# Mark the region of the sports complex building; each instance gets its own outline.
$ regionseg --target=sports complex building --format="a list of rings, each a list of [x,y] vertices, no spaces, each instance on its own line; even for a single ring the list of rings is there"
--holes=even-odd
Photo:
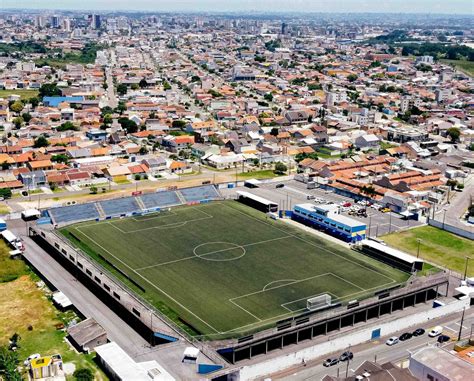
[[[275,204],[242,192],[232,200],[225,200],[213,184],[192,188],[170,189],[117,199],[49,209],[37,224],[28,228],[32,238],[100,297],[125,320],[153,344],[164,344],[182,339],[198,347],[215,365],[216,377],[232,373],[237,365],[251,359],[371,321],[448,294],[448,277],[442,272],[429,276],[418,276],[413,271],[422,269],[423,263],[393,252],[385,258],[381,247],[372,247],[369,254],[360,244],[355,251],[319,237],[291,224],[268,217],[267,211],[274,211]],[[343,219],[330,208],[303,204],[295,207],[292,219],[306,223],[315,220],[336,229],[345,241],[365,243],[365,225]]]

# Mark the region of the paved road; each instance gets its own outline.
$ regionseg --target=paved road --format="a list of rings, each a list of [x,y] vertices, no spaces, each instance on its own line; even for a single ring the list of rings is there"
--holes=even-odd
[[[436,338],[429,338],[426,332],[425,335],[402,342],[390,347],[385,344],[387,338],[385,337],[378,341],[359,345],[350,349],[354,354],[354,359],[347,369],[347,363],[341,363],[330,368],[325,368],[322,364],[326,358],[339,356],[339,353],[307,363],[306,366],[300,366],[296,369],[276,374],[271,377],[273,380],[312,381],[320,380],[326,375],[337,376],[338,372],[341,377],[345,376],[346,369],[349,375],[354,375],[354,370],[358,367],[365,361],[376,361],[379,363],[393,362],[397,363],[409,358],[410,354],[415,352],[427,345],[436,345]],[[461,315],[462,314],[458,313],[441,319],[434,320],[431,324],[424,327],[426,330],[438,324],[443,325],[445,328],[443,333],[456,339],[459,331]],[[470,333],[471,324],[474,324],[474,308],[466,312],[463,325],[462,338],[468,337]],[[453,342],[443,344],[443,347],[449,348],[453,346]],[[403,333],[399,331],[399,336]]]

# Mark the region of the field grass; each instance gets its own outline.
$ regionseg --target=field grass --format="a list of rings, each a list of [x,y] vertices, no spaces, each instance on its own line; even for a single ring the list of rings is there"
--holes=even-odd
[[[437,228],[429,226],[418,227],[403,232],[399,232],[381,237],[389,245],[415,255],[417,254],[418,244],[417,238],[421,240],[420,245],[420,257],[443,267],[448,268],[462,274],[464,273],[466,260],[465,257],[469,256],[473,259],[469,261],[468,276],[474,276],[474,242]]]
[[[278,177],[279,175],[275,174],[273,170],[269,169],[271,170],[261,170],[249,172],[238,173],[238,179],[254,179],[252,178],[261,179],[266,179]]]
[[[15,332],[21,336],[18,352],[21,362],[35,352],[44,355],[61,354],[64,362],[73,362],[77,368],[90,368],[95,374],[97,380],[107,380],[105,376],[96,366],[92,359],[93,355],[84,355],[76,353],[65,340],[66,332],[55,328],[57,324],[66,323],[77,317],[74,312],[63,313],[54,308],[45,291],[37,287],[36,282],[40,280],[31,272],[23,261],[10,259],[8,255],[8,249],[1,241],[0,246],[0,345],[8,345],[8,340]]]
[[[27,100],[31,98],[37,97],[39,92],[37,90],[23,89],[16,89],[14,90],[0,90],[0,98],[7,98],[11,95],[13,94],[18,95],[20,96],[22,100]]]
[[[459,70],[472,77],[474,77],[474,61],[459,60],[455,60],[441,59],[440,61],[445,64],[452,65],[458,69]]]
[[[235,337],[269,326],[279,320],[305,312],[306,298],[326,293],[343,302],[372,295],[375,291],[406,281],[408,275],[362,255],[283,223],[266,218],[265,214],[233,201],[180,207],[157,214],[121,219],[72,225],[61,230],[70,240],[123,280],[116,268],[125,273],[143,288],[144,292],[126,282],[132,288],[192,334],[212,338]],[[106,264],[99,256],[106,258],[113,266]]]

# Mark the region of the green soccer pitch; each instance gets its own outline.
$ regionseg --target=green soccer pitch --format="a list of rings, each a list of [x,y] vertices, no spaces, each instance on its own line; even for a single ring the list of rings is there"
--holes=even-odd
[[[406,281],[409,275],[384,264],[280,221],[275,221],[255,210],[234,201],[226,201],[173,208],[156,214],[97,222],[79,223],[60,230],[73,243],[99,262],[124,282],[192,335],[212,339],[241,336],[269,326],[277,321],[306,312],[306,299],[328,293],[336,303],[367,297],[377,291]],[[141,286],[141,291],[119,273],[124,273]],[[109,263],[99,257],[104,256]]]

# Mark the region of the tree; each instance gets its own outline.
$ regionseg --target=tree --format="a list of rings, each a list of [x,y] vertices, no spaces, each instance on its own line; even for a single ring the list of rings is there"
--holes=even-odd
[[[302,152],[304,153],[298,153],[295,157],[295,161],[299,163],[300,162],[305,159],[308,158],[315,160],[318,160],[319,158],[316,152],[308,153]]]
[[[264,99],[268,101],[268,102],[272,102],[273,101],[273,97],[272,93],[267,93],[264,95]]]
[[[359,77],[355,74],[351,74],[347,76],[347,80],[350,82],[355,82],[358,78]]]
[[[15,101],[10,107],[11,110],[16,113],[20,113],[23,110],[24,106],[23,102],[19,101]]]
[[[22,128],[20,127],[22,126],[24,121],[23,117],[19,117],[21,116],[14,118],[13,121],[14,124],[16,129]]]
[[[172,87],[171,86],[166,80],[163,84],[163,87],[165,91],[170,90],[171,90]]]
[[[145,78],[144,78],[142,79],[141,79],[139,83],[139,87],[143,89],[144,88],[148,87],[148,84]]]
[[[113,121],[113,119],[111,114],[106,114],[103,118],[103,123],[107,125],[112,123]]]
[[[39,89],[39,96],[42,98],[46,96],[60,96],[62,91],[58,88],[56,83],[49,83],[47,84],[43,84]]]
[[[361,187],[360,192],[363,195],[368,196],[366,197],[371,198],[373,197],[377,194],[375,189],[373,185],[365,185]],[[365,209],[367,210],[367,201],[366,199]]]
[[[274,173],[280,175],[281,175],[287,172],[288,168],[287,167],[284,163],[278,162],[275,164],[275,168]]]
[[[44,135],[40,135],[34,142],[34,147],[37,148],[46,147],[50,144],[46,137]]]
[[[57,131],[64,132],[62,131],[67,131],[71,130],[76,131],[80,129],[72,123],[73,122],[68,121],[64,123],[57,127]]]
[[[11,351],[5,346],[0,346],[0,373],[3,379],[7,381],[21,381],[23,376],[19,373],[17,369],[19,361],[17,352]]]
[[[74,371],[73,376],[74,377],[76,381],[92,381],[94,380],[94,376],[91,370],[87,368],[82,368]]]
[[[69,157],[65,154],[56,154],[58,155],[54,155],[51,157],[51,161],[61,163],[68,164],[69,160]]]
[[[446,185],[450,187],[452,191],[453,190],[455,189],[455,188],[458,184],[458,182],[457,181],[453,179],[449,179],[448,181],[447,179]]]
[[[134,90],[138,90],[139,88],[139,84],[134,83],[131,85],[131,89]]]
[[[32,117],[31,114],[30,114],[26,112],[22,114],[22,117],[26,124],[27,122],[27,124],[31,121]]]
[[[461,134],[461,131],[456,127],[452,127],[447,130],[447,136],[451,139],[452,143],[456,143],[459,139]]]
[[[90,193],[93,194],[97,194],[98,190],[99,189],[95,186],[91,186],[90,189]]]
[[[271,129],[270,134],[270,135],[275,136],[277,136],[279,133],[279,129],[275,127]]]
[[[4,171],[8,170],[10,168],[10,164],[6,161],[3,161],[1,164],[1,170]]]
[[[39,99],[37,97],[33,97],[28,100],[28,103],[30,103],[34,109],[35,108],[39,105]]]
[[[127,131],[128,134],[130,134],[134,133],[138,131],[138,125],[133,121],[127,118],[123,117],[121,118],[119,118],[118,121],[122,128]]]
[[[120,83],[117,87],[117,93],[120,95],[125,95],[127,93],[128,89],[127,85]]]
[[[148,153],[148,149],[144,146],[141,146],[139,150],[139,154],[142,155],[144,155]]]
[[[8,188],[0,188],[0,197],[3,197],[5,199],[11,198],[12,194],[11,190]]]
[[[193,75],[191,79],[192,84],[193,83],[197,82],[201,82],[201,78],[199,76],[195,75]]]
[[[183,129],[186,125],[186,121],[180,120],[174,120],[172,123],[172,127],[175,128]]]

